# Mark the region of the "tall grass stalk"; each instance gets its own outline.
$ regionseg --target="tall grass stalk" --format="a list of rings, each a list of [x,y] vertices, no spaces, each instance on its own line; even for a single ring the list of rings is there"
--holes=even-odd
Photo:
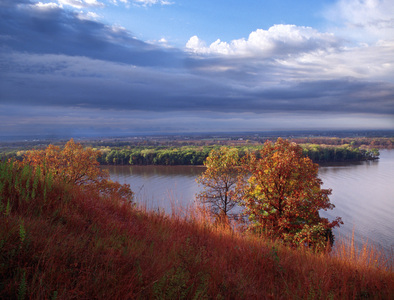
[[[355,232],[353,229],[351,237],[343,237],[338,240],[333,250],[333,256],[339,258],[346,262],[350,265],[361,267],[370,268],[375,268],[393,272],[393,258],[394,258],[392,250],[390,252],[386,251],[382,248],[375,245],[369,243],[368,240],[364,241],[361,246],[357,246],[354,236]]]

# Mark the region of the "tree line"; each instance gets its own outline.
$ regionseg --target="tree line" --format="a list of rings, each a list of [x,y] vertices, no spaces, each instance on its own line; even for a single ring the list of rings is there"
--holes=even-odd
[[[312,161],[317,163],[326,162],[335,162],[354,161],[358,161],[373,160],[379,158],[380,153],[378,149],[374,148],[369,149],[362,147],[356,147],[352,145],[348,144],[340,145],[340,146],[312,144],[304,144],[302,146],[304,155],[312,159]]]
[[[140,148],[139,147],[130,149],[124,148],[111,149],[109,148],[99,149],[101,155],[98,159],[100,164],[119,165],[202,165],[212,148],[213,147],[183,147],[179,148],[171,147],[170,148],[156,147]]]
[[[97,150],[99,154],[97,160],[102,165],[203,165],[211,150],[215,149],[219,149],[222,145],[194,146],[129,146],[120,147],[100,146],[93,147],[92,149]],[[379,152],[376,148],[358,147],[353,144],[336,145],[316,144],[301,144],[304,155],[310,157],[314,163],[333,162],[361,161],[377,159],[379,156]],[[27,151],[21,150],[1,152],[0,157],[22,160]],[[245,145],[241,146],[231,146],[238,150],[241,157],[246,153],[252,151],[258,152],[262,147],[262,145]]]
[[[178,148],[174,147],[167,148],[159,147],[137,148],[128,149],[126,148],[117,148],[113,149],[107,148],[100,149],[101,155],[98,159],[100,164],[109,165],[203,165],[211,150],[220,148],[217,146],[204,146],[202,147],[182,147]],[[310,158],[316,163],[327,162],[362,161],[375,159],[379,157],[379,151],[376,149],[364,149],[347,145],[334,146],[328,145],[307,144],[302,146],[303,153]],[[240,157],[246,153],[252,151],[258,152],[263,146],[243,146],[241,147],[234,147],[239,151]]]

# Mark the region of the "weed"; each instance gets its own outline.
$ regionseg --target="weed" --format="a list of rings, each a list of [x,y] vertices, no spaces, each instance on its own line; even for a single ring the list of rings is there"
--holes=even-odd
[[[9,200],[7,200],[7,203],[4,214],[5,216],[9,216],[11,212],[11,205]]]
[[[188,286],[188,282],[190,278],[190,274],[185,270],[181,268],[174,268],[167,272],[158,282],[154,284],[153,288],[155,297],[155,299],[186,299],[190,290],[192,286]]]
[[[21,219],[19,223],[19,236],[21,243],[22,244],[23,244],[26,238],[26,231],[25,229],[23,220]]]
[[[27,290],[26,275],[26,271],[24,270],[23,269],[22,276],[19,286],[18,293],[18,300],[22,300],[25,299]]]

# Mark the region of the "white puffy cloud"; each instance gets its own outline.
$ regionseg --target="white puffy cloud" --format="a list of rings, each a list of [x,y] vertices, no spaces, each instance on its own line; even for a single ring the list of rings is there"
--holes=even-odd
[[[105,5],[101,3],[96,0],[84,0],[86,4],[88,4],[90,6],[102,6]]]
[[[261,57],[289,55],[319,50],[320,49],[329,49],[338,46],[339,42],[331,33],[322,33],[310,27],[291,25],[274,25],[267,30],[259,29],[250,33],[248,39],[240,39],[231,41],[230,43],[224,42],[219,39],[207,46],[205,42],[200,39],[196,36],[190,38],[186,45],[186,49],[192,52],[197,53],[245,56],[256,56]]]
[[[77,8],[81,9],[79,8],[98,7],[102,7],[106,6],[102,3],[95,0],[58,0],[59,4],[64,5],[68,5]]]
[[[82,11],[77,14],[77,18],[81,20],[96,20],[100,18],[101,17],[97,14],[93,12],[84,12]]]
[[[196,53],[207,53],[209,49],[206,47],[206,43],[200,39],[196,36],[192,36],[188,41],[186,45],[186,48],[190,51],[192,51]]]
[[[336,34],[330,33],[324,33],[310,27],[290,25],[274,25],[267,30],[259,29],[250,33],[249,37],[226,42],[219,39],[209,45],[196,36],[192,36],[186,44],[186,50],[203,58],[208,58],[210,63],[196,65],[195,69],[200,72],[222,74],[234,74],[234,83],[239,82],[240,74],[248,77],[248,89],[251,84],[261,84],[285,82],[298,82],[302,80],[334,80],[338,78],[355,78],[363,80],[394,82],[394,31],[392,36],[370,43],[350,43],[346,36],[340,37]],[[392,5],[384,1],[379,2],[370,0],[365,2],[363,7],[372,9],[374,17],[370,17],[370,20],[384,20],[384,14],[379,5],[386,5],[388,10]],[[363,22],[364,9],[354,7],[355,11],[347,13],[352,15],[351,20]],[[371,30],[383,22],[364,21],[366,30]],[[360,1],[350,0],[352,1],[342,1],[337,5],[354,4]]]
[[[51,3],[47,3],[37,2],[39,3],[31,4],[30,6],[37,9],[45,10],[56,9],[60,8],[60,7],[57,3],[49,2]]]

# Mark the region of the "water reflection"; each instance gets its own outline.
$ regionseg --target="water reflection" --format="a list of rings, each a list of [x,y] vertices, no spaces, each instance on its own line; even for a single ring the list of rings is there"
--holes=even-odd
[[[332,219],[336,216],[341,216],[345,224],[335,231],[336,236],[350,236],[354,229],[356,242],[360,243],[367,241],[376,245],[380,245],[387,250],[393,248],[394,242],[394,219],[392,215],[394,211],[394,186],[393,182],[394,174],[394,151],[383,150],[381,153],[381,159],[377,161],[353,164],[349,164],[322,166],[319,171],[319,175],[323,182],[323,188],[332,188],[331,202],[337,207],[332,211],[322,212],[321,214],[326,217]]]
[[[135,195],[135,201],[153,210],[162,209],[167,213],[171,213],[173,206],[178,207],[186,207],[194,204],[195,196],[200,190],[195,178],[204,171],[205,167],[195,166],[104,166],[103,168],[109,170],[112,179],[120,182],[129,184]]]
[[[176,177],[181,176],[192,177],[194,178],[204,171],[204,167],[200,166],[103,166],[103,168],[108,169],[111,175],[122,177],[120,176],[163,176]]]

